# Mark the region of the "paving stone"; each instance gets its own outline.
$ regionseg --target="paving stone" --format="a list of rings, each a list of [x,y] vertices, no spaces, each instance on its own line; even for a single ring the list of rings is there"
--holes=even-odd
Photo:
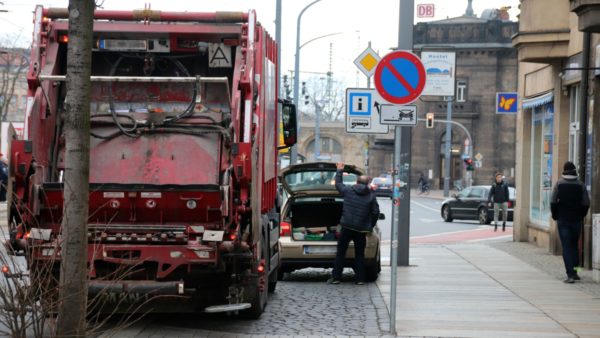
[[[195,314],[162,315],[152,314],[142,319],[136,326],[140,327],[138,337],[160,336],[171,337],[177,336],[188,337],[269,337],[346,336],[379,336],[384,333],[381,323],[389,323],[388,319],[379,316],[387,316],[387,310],[379,290],[374,283],[360,287],[353,284],[353,274],[351,270],[345,270],[341,285],[329,285],[325,283],[331,272],[324,269],[305,269],[289,274],[284,281],[280,281],[275,292],[270,295],[268,306],[259,320],[245,320],[235,316]]]

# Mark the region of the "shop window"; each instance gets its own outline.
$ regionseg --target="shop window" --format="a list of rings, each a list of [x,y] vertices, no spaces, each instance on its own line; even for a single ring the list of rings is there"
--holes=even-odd
[[[580,114],[579,109],[579,98],[580,86],[576,85],[569,88],[570,109],[569,128],[569,160],[574,163],[578,163],[578,153],[579,145],[578,147],[579,137],[578,135],[579,131],[579,118]]]
[[[531,138],[531,173],[530,218],[540,224],[545,225],[549,225],[550,211],[550,201],[552,190],[553,137],[553,103],[552,102],[531,108],[532,123]]]

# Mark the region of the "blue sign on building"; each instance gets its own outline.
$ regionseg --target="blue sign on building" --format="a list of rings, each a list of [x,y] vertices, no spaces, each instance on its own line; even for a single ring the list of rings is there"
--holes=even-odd
[[[518,110],[518,94],[515,92],[500,92],[496,94],[496,114],[516,114]]]

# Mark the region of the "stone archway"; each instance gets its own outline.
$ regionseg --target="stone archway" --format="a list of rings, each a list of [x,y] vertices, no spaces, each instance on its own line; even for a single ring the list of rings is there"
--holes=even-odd
[[[342,143],[335,136],[327,134],[323,134],[320,138],[321,144],[321,150],[319,159],[315,155],[315,139],[316,138],[312,137],[306,140],[302,148],[308,162],[309,161],[316,161],[339,162],[343,160],[344,156],[343,157],[344,151]]]

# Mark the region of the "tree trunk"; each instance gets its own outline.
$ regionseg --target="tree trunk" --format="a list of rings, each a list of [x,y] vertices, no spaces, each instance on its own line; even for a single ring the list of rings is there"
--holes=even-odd
[[[66,112],[64,118],[64,127],[66,143],[64,185],[64,214],[62,222],[61,265],[59,293],[60,297],[57,322],[57,336],[62,337],[84,337],[86,325],[87,287],[87,230],[89,195],[90,109],[90,89],[92,33],[93,13],[96,2],[87,0],[69,0],[69,19],[66,86],[67,90],[66,103]]]

